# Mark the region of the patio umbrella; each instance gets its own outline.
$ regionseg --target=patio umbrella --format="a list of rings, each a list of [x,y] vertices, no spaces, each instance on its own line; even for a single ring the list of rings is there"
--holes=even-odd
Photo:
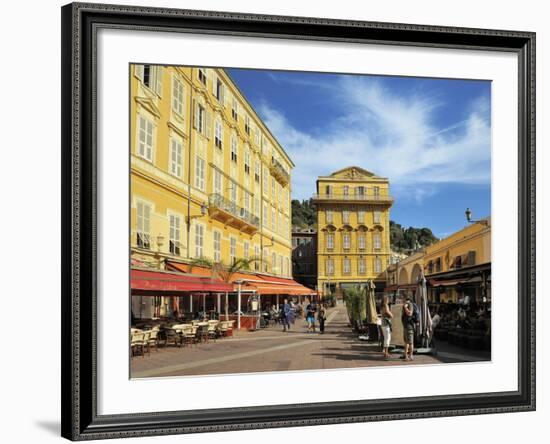
[[[420,329],[419,334],[421,338],[421,343],[422,347],[428,347],[432,329],[432,321],[428,306],[426,280],[423,274],[418,278],[418,286],[416,294],[416,302],[418,307],[420,311]]]
[[[375,300],[375,285],[373,281],[369,280],[366,286],[366,322],[369,324],[377,324],[377,316]]]

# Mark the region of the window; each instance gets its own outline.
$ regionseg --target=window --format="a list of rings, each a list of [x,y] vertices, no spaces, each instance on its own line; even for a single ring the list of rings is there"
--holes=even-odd
[[[169,235],[170,236],[169,241],[169,249],[170,253],[176,255],[180,256],[180,249],[181,227],[181,217],[171,214],[170,213],[169,220],[170,224]]]
[[[254,245],[254,254],[255,258],[259,258],[260,256],[260,247],[256,245],[255,247]],[[260,265],[259,261],[256,260],[254,263],[254,267],[255,271],[258,271],[259,269],[259,265]]]
[[[249,251],[250,245],[248,241],[244,241],[243,246],[243,255],[245,259],[249,259]]]
[[[276,182],[274,177],[272,177],[271,180],[271,191],[272,199],[275,199],[276,195]]]
[[[365,211],[363,210],[359,210],[358,213],[358,223],[365,223]]]
[[[358,186],[357,188],[356,186],[354,193],[355,191],[355,196],[359,196],[358,197],[366,195],[365,194],[365,187],[363,186]]]
[[[183,159],[182,152],[183,149],[181,141],[173,138],[170,141],[170,173],[178,178],[182,178]]]
[[[380,250],[381,248],[381,237],[380,233],[374,233],[373,238],[373,246],[375,250]]]
[[[259,198],[255,198],[254,201],[254,212],[255,216],[259,218],[260,216],[260,205]]]
[[[244,170],[247,175],[250,174],[250,152],[248,148],[245,148],[244,155]]]
[[[272,255],[272,260],[271,258],[272,266],[272,273],[274,273],[276,272],[277,264],[277,256],[275,252],[273,252]]]
[[[350,217],[350,213],[349,210],[343,210],[342,213],[342,220],[344,224],[349,224]]]
[[[334,262],[332,258],[328,258],[326,261],[326,274],[329,275],[333,275],[334,273]]]
[[[267,203],[264,202],[263,207],[263,226],[265,227],[269,226],[268,218]]]
[[[332,194],[332,187],[331,185],[327,185],[325,189],[326,195],[331,196]]]
[[[172,81],[172,109],[177,115],[183,116],[184,112],[184,105],[185,101],[184,92],[184,87],[182,82],[175,76],[173,76]]]
[[[221,260],[221,232],[217,231],[213,231],[213,240],[214,260],[216,262],[220,262]]]
[[[246,211],[250,212],[250,195],[247,191],[243,191],[244,197],[244,207],[246,210]]]
[[[195,258],[199,258],[203,257],[203,253],[204,231],[204,226],[200,224],[196,224],[195,227]]]
[[[326,210],[326,222],[329,223],[333,223],[333,211],[331,210]]]
[[[278,216],[278,226],[279,232],[283,233],[283,222],[282,215],[279,211]]]
[[[245,131],[250,137],[251,129],[250,122],[250,118],[247,113],[247,115],[245,115]]]
[[[137,246],[146,249],[150,249],[150,224],[151,206],[145,203],[141,202],[137,202]]]
[[[254,131],[254,141],[257,146],[259,146],[261,141],[261,137],[260,130],[259,128],[255,126]]]
[[[374,223],[375,223],[379,224],[381,221],[381,211],[374,211]]]
[[[159,96],[162,96],[162,81],[163,71],[161,66],[145,65],[136,65],[136,74],[138,78],[142,81],[144,85],[154,92]]]
[[[204,135],[207,134],[207,115],[206,110],[204,106],[198,103],[195,104],[194,123],[194,128],[200,133]]]
[[[205,171],[206,163],[204,159],[198,155],[196,155],[195,170],[195,187],[203,191],[204,191],[205,187]]]
[[[346,196],[350,195],[349,194],[349,185],[348,187],[347,185],[343,187],[343,194]]]
[[[264,171],[263,178],[263,192],[266,196],[268,194],[269,188],[269,173],[266,171]]]
[[[276,209],[272,208],[271,215],[271,227],[273,232],[277,231],[276,230],[276,215],[275,210]]]
[[[235,263],[236,259],[236,242],[237,242],[236,238],[232,237],[230,239],[230,263],[233,264]]]
[[[382,261],[380,257],[376,257],[375,260],[374,269],[375,273],[381,273],[382,269]]]
[[[236,205],[238,200],[237,193],[237,185],[234,183],[232,183],[230,189],[230,199],[233,204]]]
[[[378,186],[374,186],[373,189],[373,194],[375,198],[379,197],[380,193],[380,190]]]
[[[138,116],[138,141],[137,152],[139,156],[151,162],[153,161],[153,151],[154,147],[153,143],[154,137],[154,128],[153,124],[150,120],[143,116]]]
[[[365,233],[359,233],[358,236],[358,246],[359,250],[365,250],[366,248],[366,237]]]
[[[214,168],[213,173],[213,188],[214,194],[217,194],[222,195],[223,191],[223,177],[220,171]]]
[[[238,103],[237,99],[234,97],[233,96],[232,105],[232,115],[233,119],[237,121],[238,119],[239,106]]]
[[[351,272],[351,262],[349,258],[344,258],[343,261],[343,273],[346,274],[350,274]]]
[[[225,89],[223,84],[219,78],[216,78],[214,92],[214,94],[218,101],[222,104],[224,103],[224,89]]]
[[[238,155],[237,140],[235,136],[232,136],[231,139],[231,161],[237,163],[238,157]]]
[[[344,250],[349,250],[350,248],[350,233],[344,233],[343,236],[343,246]]]
[[[224,148],[223,147],[223,128],[222,124],[220,120],[216,120],[215,123],[215,135],[214,133],[215,146],[220,149]]]
[[[199,80],[202,84],[206,86],[207,82],[207,77],[206,70],[203,68],[199,68],[198,72],[198,76]]]
[[[259,184],[260,182],[260,161],[256,161],[255,164],[255,174],[254,178],[255,182]]]
[[[326,245],[328,250],[332,250],[334,247],[334,234],[332,233],[327,233],[326,238]]]
[[[361,274],[366,274],[366,262],[365,258],[362,257],[358,259],[358,273]]]

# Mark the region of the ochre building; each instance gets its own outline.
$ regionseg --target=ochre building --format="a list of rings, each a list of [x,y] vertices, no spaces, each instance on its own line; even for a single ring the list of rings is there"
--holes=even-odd
[[[387,178],[380,177],[362,168],[351,166],[335,172],[328,176],[320,176],[317,181],[317,193],[313,198],[317,208],[318,238],[318,290],[326,296],[331,294],[341,299],[344,290],[366,282],[371,279],[383,285],[386,270],[391,256],[389,223],[390,219],[390,208],[394,200],[389,193],[389,182]]]
[[[221,69],[144,65],[132,65],[130,72],[130,107],[131,227],[130,238],[133,263],[157,265],[161,269],[166,261],[188,262],[195,258],[204,258],[228,264],[238,258],[261,257],[263,262],[255,264],[255,271],[287,277],[291,276],[290,178],[294,164],[226,72]]]

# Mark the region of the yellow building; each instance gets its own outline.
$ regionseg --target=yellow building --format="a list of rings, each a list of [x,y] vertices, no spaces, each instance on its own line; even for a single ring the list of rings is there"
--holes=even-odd
[[[472,300],[481,301],[484,297],[488,303],[490,299],[491,263],[491,219],[487,218],[472,224],[454,233],[450,236],[425,248],[425,253],[423,257],[424,272],[429,282],[430,292],[430,300],[437,302],[456,302],[467,296]]]
[[[385,279],[385,270],[389,263],[391,252],[390,246],[389,211],[394,201],[389,194],[389,182],[387,178],[379,177],[368,171],[358,167],[352,166],[335,172],[328,176],[320,176],[317,181],[317,193],[313,198],[317,208],[318,238],[318,288],[324,295],[334,294],[341,299],[344,290],[371,279],[381,281]]]
[[[238,258],[263,257],[263,262],[255,265],[257,271],[291,277],[290,178],[294,164],[226,72],[222,69],[145,65],[132,65],[130,72],[131,99],[130,103],[131,231],[132,260],[162,267],[165,260],[187,262],[195,258],[206,258],[227,264]]]

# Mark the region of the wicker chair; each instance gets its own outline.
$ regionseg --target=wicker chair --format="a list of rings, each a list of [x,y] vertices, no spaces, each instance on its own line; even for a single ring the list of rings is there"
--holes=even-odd
[[[166,338],[165,346],[166,345],[167,346],[171,343],[173,343],[175,347],[176,346],[181,346],[182,341],[180,335],[172,328],[165,328],[164,331]]]
[[[139,350],[141,351],[141,355],[144,356],[144,348],[145,344],[144,340],[146,335],[142,332],[139,333],[134,333],[133,335],[132,333],[130,346],[131,350],[131,357],[135,356],[136,352]]]

